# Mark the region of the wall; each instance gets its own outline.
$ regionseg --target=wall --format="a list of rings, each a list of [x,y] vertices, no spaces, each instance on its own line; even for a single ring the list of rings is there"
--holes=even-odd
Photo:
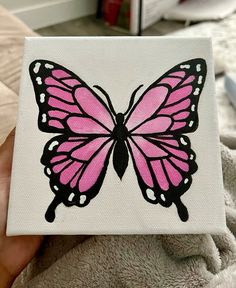
[[[44,27],[62,22],[85,16],[93,14],[96,12],[97,0],[39,0],[20,0],[0,0],[0,5],[2,5],[9,9],[10,11],[22,20],[29,26],[33,29],[41,28]]]
[[[24,8],[35,5],[39,3],[44,3],[49,2],[49,1],[50,0],[43,0],[39,1],[35,0],[0,0],[0,4],[11,10],[22,8]],[[52,0],[50,2],[54,2],[56,1]]]

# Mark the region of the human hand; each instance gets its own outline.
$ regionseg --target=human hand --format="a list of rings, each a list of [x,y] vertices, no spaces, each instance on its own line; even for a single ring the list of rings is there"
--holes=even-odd
[[[14,130],[8,137],[5,142],[0,148],[0,287],[3,288],[11,287],[12,284],[15,279],[31,260],[37,251],[43,239],[43,236],[22,236],[6,237],[6,226],[7,212],[10,183],[12,160],[13,149],[14,141]]]

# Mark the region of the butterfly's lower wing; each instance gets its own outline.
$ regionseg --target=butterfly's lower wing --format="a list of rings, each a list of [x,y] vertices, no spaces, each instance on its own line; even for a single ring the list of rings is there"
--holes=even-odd
[[[51,223],[55,217],[55,207],[61,203],[67,206],[71,206],[74,205],[82,207],[89,204],[90,200],[96,196],[100,189],[104,179],[106,172],[111,151],[112,150],[113,142],[110,138],[106,137],[88,138],[90,137],[69,137],[62,134],[51,139],[45,146],[43,154],[40,162],[45,166],[45,174],[49,177],[51,190],[55,193],[55,198],[49,207],[45,217]]]
[[[186,136],[175,137],[169,134],[162,136],[163,135],[150,137],[140,136],[133,136],[128,139],[128,146],[133,162],[139,185],[142,191],[144,198],[149,202],[155,204],[159,203],[163,206],[168,207],[173,203],[176,204],[180,218],[185,222],[188,218],[188,213],[186,209],[183,205],[180,200],[181,195],[188,190],[192,182],[192,175],[197,169],[197,165],[195,161],[196,156],[190,145],[190,139]]]
[[[142,95],[132,109],[126,120],[126,126],[131,136],[128,141],[129,150],[132,156],[135,169],[140,187],[146,200],[152,203],[158,203],[167,207],[174,203],[176,204],[180,218],[185,222],[188,218],[188,213],[186,208],[182,203],[180,199],[181,195],[188,190],[192,182],[192,174],[197,170],[196,157],[194,152],[191,148],[190,139],[182,134],[193,132],[198,128],[198,116],[197,112],[199,97],[204,86],[207,69],[205,60],[200,59],[193,59],[177,65],[167,72],[151,85]]]

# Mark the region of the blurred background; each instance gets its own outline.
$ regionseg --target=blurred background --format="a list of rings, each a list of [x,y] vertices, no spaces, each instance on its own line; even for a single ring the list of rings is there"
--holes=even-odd
[[[120,0],[20,0],[0,0],[0,4],[4,7],[11,13],[20,19],[32,29],[37,31],[40,35],[64,35],[79,35],[125,35],[129,34],[134,35],[140,34],[147,35],[163,35],[203,21],[215,21],[223,19],[234,13],[236,6],[236,0],[226,0],[222,1],[216,0]]]
[[[21,62],[23,50],[24,36],[138,36],[207,36],[212,37],[215,64],[216,84],[216,95],[218,106],[220,132],[236,130],[235,111],[236,95],[236,0],[125,0],[20,0],[0,0],[0,124],[0,145],[5,136],[15,125],[16,112],[18,100],[19,82],[21,70]]]

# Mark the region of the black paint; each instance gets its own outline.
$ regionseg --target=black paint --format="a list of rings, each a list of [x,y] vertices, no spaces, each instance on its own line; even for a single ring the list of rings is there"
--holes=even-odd
[[[116,121],[117,123],[112,133],[112,137],[114,138],[115,142],[114,150],[113,155],[113,165],[116,172],[121,180],[123,176],[128,165],[128,160],[129,158],[127,146],[126,147],[125,141],[127,141],[127,138],[129,134],[127,129],[125,125],[124,124],[124,116],[121,112],[116,115]]]
[[[75,205],[79,207],[86,207],[90,202],[98,193],[102,185],[108,167],[110,155],[113,149],[113,165],[116,172],[121,180],[128,165],[129,155],[131,156],[139,185],[145,200],[153,204],[159,204],[165,207],[169,207],[173,204],[176,205],[178,214],[182,222],[187,221],[189,217],[188,210],[181,200],[181,196],[190,188],[192,181],[191,175],[197,171],[198,167],[195,161],[196,157],[194,152],[191,148],[191,144],[189,138],[183,134],[192,132],[196,130],[198,126],[198,119],[197,108],[200,95],[204,85],[207,71],[205,60],[199,58],[190,60],[177,65],[171,69],[148,87],[141,95],[136,103],[134,104],[135,94],[142,86],[141,84],[132,94],[128,108],[126,112],[116,114],[109,96],[101,86],[93,86],[103,93],[107,100],[107,104],[79,77],[69,70],[51,61],[39,60],[32,62],[29,69],[34,88],[39,111],[38,126],[41,131],[51,133],[61,133],[61,135],[56,136],[49,140],[45,146],[41,161],[45,168],[45,174],[50,180],[50,187],[55,196],[48,208],[44,218],[49,222],[53,222],[55,218],[55,211],[58,205],[62,203],[68,207]],[[62,129],[49,126],[41,121],[42,114],[47,114],[51,107],[46,103],[40,103],[40,94],[43,93],[48,97],[47,87],[44,82],[39,86],[35,77],[40,76],[43,80],[47,77],[51,77],[50,69],[44,69],[46,62],[52,65],[57,69],[62,69],[80,82],[82,87],[86,87],[109,112],[114,123],[114,128],[109,135],[86,135],[89,139],[82,145],[85,145],[97,137],[104,136],[108,139],[104,145],[98,149],[93,157],[110,141],[114,141],[108,153],[102,170],[95,184],[84,194],[68,185],[61,184],[59,179],[60,175],[55,173],[47,174],[47,169],[52,167],[50,160],[56,155],[60,155],[60,153],[48,149],[50,145],[53,141],[58,141],[59,145],[68,140],[68,137],[74,137],[79,136],[66,129]],[[135,163],[131,148],[129,144],[128,139],[135,143],[130,135],[137,135],[127,130],[126,124],[131,114],[147,92],[151,89],[160,85],[159,82],[169,74],[180,70],[180,65],[189,65],[191,69],[185,69],[186,75],[185,79],[194,72],[191,67],[196,67],[196,64],[201,64],[202,85],[198,86],[197,79],[193,82],[193,92],[196,87],[200,87],[199,95],[194,95],[191,99],[191,105],[195,104],[195,111],[189,111],[190,115],[187,121],[194,120],[193,127],[186,126],[176,131],[162,133],[154,135],[138,135],[144,137],[148,141],[157,146],[161,147],[161,140],[167,137],[173,137],[179,144],[179,149],[194,157],[188,160],[190,170],[182,175],[189,180],[187,184],[182,182],[178,187],[170,186],[169,190],[164,192],[164,201],[162,196],[161,198],[162,191],[157,182],[154,174],[150,166],[150,160],[145,154],[144,156],[150,169],[152,178],[154,182],[154,186],[152,189],[156,198],[152,199],[147,197],[146,191],[149,187],[145,184]],[[41,67],[39,73],[35,74],[33,70],[36,62],[41,62]],[[79,195],[86,195],[86,199],[81,205]],[[72,200],[68,200],[71,193],[75,194]],[[180,138],[183,138],[187,145],[181,143]],[[83,113],[86,115],[78,103],[76,103]],[[161,108],[160,106],[154,114],[156,115]],[[166,84],[161,84],[169,89],[171,88]],[[66,128],[66,118],[64,124]],[[55,190],[55,184],[58,188]],[[95,121],[98,119],[91,118]]]
[[[45,214],[45,218],[48,222],[52,223],[54,221],[55,217],[55,211],[58,205],[62,202],[60,198],[60,197],[55,196],[53,200],[49,206]]]

